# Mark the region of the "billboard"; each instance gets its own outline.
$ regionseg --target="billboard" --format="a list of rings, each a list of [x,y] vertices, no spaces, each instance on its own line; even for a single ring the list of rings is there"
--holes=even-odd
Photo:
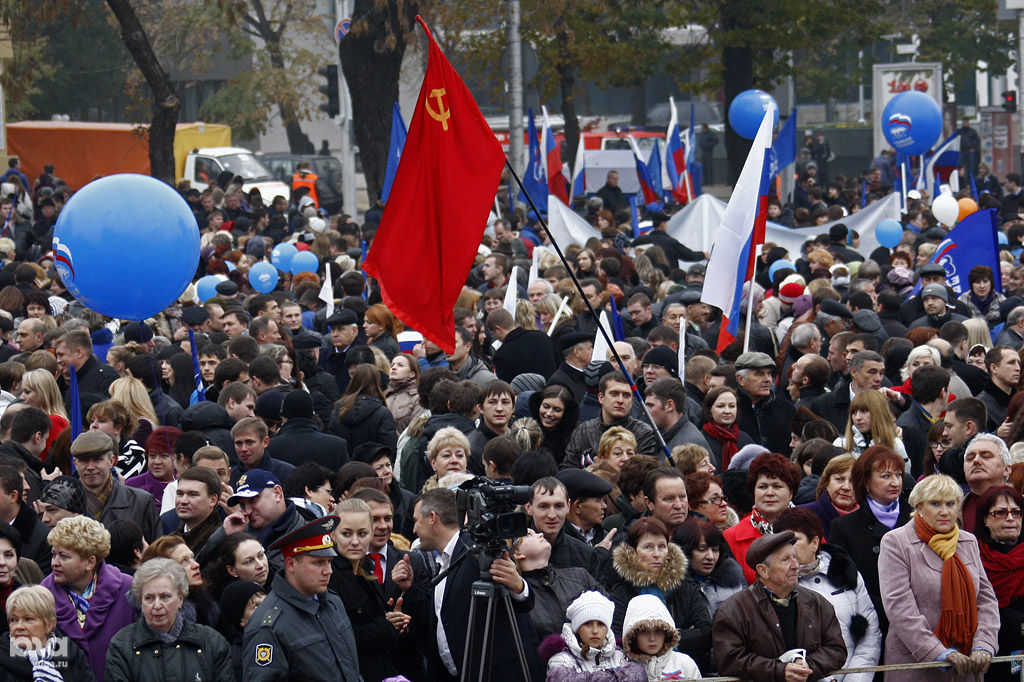
[[[880,123],[883,110],[892,98],[905,91],[914,90],[925,93],[936,100],[941,107],[943,102],[942,89],[942,69],[940,63],[905,62],[896,64],[874,64],[873,69],[872,111],[873,131],[873,155],[878,156],[882,149],[890,147],[883,135]]]

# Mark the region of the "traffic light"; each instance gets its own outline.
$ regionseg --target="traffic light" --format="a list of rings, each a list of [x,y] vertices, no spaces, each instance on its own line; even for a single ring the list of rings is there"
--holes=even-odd
[[[1002,93],[1003,101],[1002,107],[1008,112],[1013,113],[1017,112],[1017,94],[1016,90],[1011,90]]]
[[[318,69],[318,73],[326,78],[326,85],[322,85],[317,89],[325,95],[327,100],[325,104],[321,104],[319,108],[326,113],[330,117],[338,116],[340,113],[340,105],[338,79],[338,66],[333,64]]]

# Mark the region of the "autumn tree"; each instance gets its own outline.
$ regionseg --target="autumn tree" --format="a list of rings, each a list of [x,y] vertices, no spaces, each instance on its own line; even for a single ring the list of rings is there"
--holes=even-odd
[[[148,132],[151,175],[171,184],[175,183],[175,171],[173,145],[180,101],[152,46],[148,35],[129,0],[107,0],[107,4],[116,20],[123,45],[141,73],[150,91],[151,120]],[[57,21],[66,21],[75,26],[87,11],[87,0],[53,0],[42,3],[23,3],[16,0],[0,0],[0,17],[14,32],[22,28],[45,26]],[[25,45],[20,38],[15,41],[15,64],[19,61],[18,51],[21,50],[22,68],[33,61],[40,62],[40,53]],[[23,97],[31,92],[30,86],[19,93]]]
[[[415,18],[422,4],[416,0],[355,0],[350,33],[340,42],[339,56],[352,104],[353,129],[359,149],[369,198],[379,197],[385,174],[393,105],[398,99],[401,64],[408,44],[417,39]]]

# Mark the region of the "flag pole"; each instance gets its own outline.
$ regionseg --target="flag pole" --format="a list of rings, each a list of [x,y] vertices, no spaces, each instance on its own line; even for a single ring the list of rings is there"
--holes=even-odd
[[[628,381],[635,400],[639,403],[656,437],[669,464],[675,466],[675,462],[660,430],[654,422],[649,410],[640,395],[635,381],[626,368],[623,360],[615,348],[613,341],[604,327],[600,322],[600,318],[585,294],[581,284],[572,269],[560,247],[557,243],[534,201],[525,188],[521,179],[506,156],[506,166],[515,182],[521,189],[560,260],[566,269],[575,288],[589,312],[596,321],[599,332],[604,338],[621,371]]]
[[[754,280],[747,282],[748,286],[747,299],[748,306],[744,336],[743,352],[745,353],[749,351],[750,336],[754,306],[753,303],[753,292]],[[755,246],[755,260],[761,256],[763,245],[759,244]]]

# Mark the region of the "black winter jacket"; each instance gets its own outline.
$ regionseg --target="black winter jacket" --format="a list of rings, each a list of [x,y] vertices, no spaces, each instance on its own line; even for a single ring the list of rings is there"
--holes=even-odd
[[[181,632],[173,646],[164,644],[153,630],[141,619],[120,630],[111,641],[107,654],[106,682],[146,682],[159,679],[174,680],[202,680],[206,682],[231,682],[235,680],[234,669],[231,663],[228,642],[213,628],[184,621]]]
[[[307,461],[313,461],[336,473],[350,459],[346,441],[335,435],[322,432],[311,418],[289,418],[270,440],[267,451],[273,459],[290,463],[296,467]]]
[[[329,424],[329,431],[344,439],[349,449],[353,450],[361,444],[367,442],[380,443],[388,447],[394,452],[397,447],[397,434],[393,416],[384,403],[372,396],[360,395],[342,418],[338,418],[336,405]]]

